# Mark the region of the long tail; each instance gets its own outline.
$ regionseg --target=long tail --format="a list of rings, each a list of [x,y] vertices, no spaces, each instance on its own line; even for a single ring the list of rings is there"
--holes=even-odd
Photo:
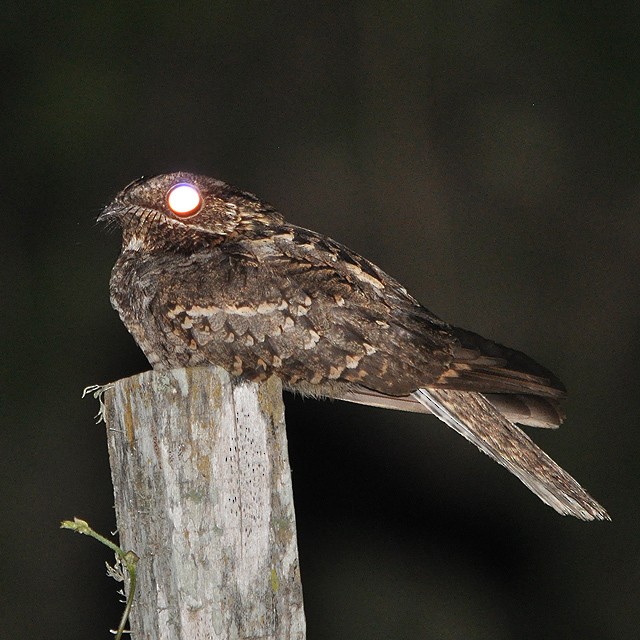
[[[536,445],[525,433],[506,418],[487,400],[480,393],[468,391],[456,391],[441,389],[419,389],[412,394],[414,398],[449,426],[467,439],[517,477],[544,502],[563,515],[569,514],[584,520],[610,520],[609,516],[603,507],[599,504],[581,487],[579,483],[560,467]]]

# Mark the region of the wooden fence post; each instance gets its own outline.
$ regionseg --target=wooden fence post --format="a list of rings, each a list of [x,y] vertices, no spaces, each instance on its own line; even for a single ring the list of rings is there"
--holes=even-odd
[[[305,640],[305,625],[296,536],[295,517],[280,383],[274,378],[261,385],[234,382],[224,370],[216,368],[193,368],[168,371],[150,371],[115,383],[104,396],[109,451],[121,548],[138,554],[138,582],[130,623],[134,640],[262,639]]]

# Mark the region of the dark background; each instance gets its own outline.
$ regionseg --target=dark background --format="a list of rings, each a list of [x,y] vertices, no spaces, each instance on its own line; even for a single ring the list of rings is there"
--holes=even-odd
[[[330,234],[376,262],[443,318],[526,351],[557,372],[570,389],[569,418],[559,432],[533,432],[533,437],[610,509],[613,523],[585,523],[561,517],[436,419],[359,407],[287,398],[287,416],[309,639],[508,638],[636,638],[640,624],[640,552],[638,488],[640,317],[640,178],[640,10],[637,3],[535,2],[358,2],[326,3],[121,2],[28,2],[3,5],[0,40],[2,66],[1,333],[1,636],[8,638],[107,638],[120,613],[115,583],[103,575],[110,553],[92,540],[57,529],[59,520],[80,515],[104,533],[115,528],[103,426],[94,426],[97,402],[79,397],[84,386],[119,379],[149,367],[108,303],[108,276],[119,250],[119,236],[94,225],[97,214],[119,189],[137,176],[184,169],[225,179],[276,204],[291,222]]]

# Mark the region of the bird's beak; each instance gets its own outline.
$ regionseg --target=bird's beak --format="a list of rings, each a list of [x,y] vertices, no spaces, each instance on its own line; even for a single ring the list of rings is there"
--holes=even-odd
[[[128,191],[133,187],[143,182],[146,178],[143,176],[128,184],[116,197],[109,205],[107,205],[97,219],[98,223],[107,222],[111,222],[118,221],[127,208],[128,204],[125,197]]]
[[[98,216],[97,221],[98,223],[111,222],[118,219],[119,216],[122,211],[122,203],[117,199],[105,207],[100,215]]]

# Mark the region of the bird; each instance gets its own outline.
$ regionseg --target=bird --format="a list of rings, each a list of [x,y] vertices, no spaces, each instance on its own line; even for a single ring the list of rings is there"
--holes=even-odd
[[[586,520],[609,520],[607,512],[578,482],[541,450],[518,425],[555,429],[563,422],[566,389],[555,375],[523,353],[443,321],[417,301],[400,283],[367,259],[325,235],[286,222],[281,212],[255,195],[213,178],[182,171],[137,179],[124,188],[102,212],[97,221],[120,226],[123,246],[110,276],[110,302],[154,369],[220,366],[236,378],[258,382],[277,375],[285,389],[317,398],[335,398],[362,404],[421,413],[431,413],[517,477],[545,503],[560,513]]]

